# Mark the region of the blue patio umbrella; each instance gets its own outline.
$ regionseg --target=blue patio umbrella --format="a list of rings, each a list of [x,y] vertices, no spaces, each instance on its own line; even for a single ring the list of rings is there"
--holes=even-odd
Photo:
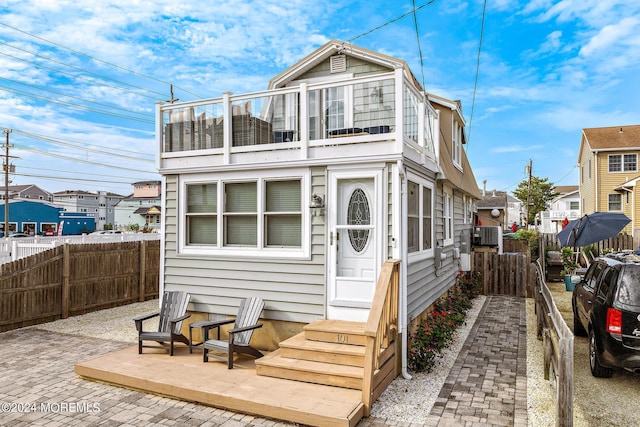
[[[567,225],[557,236],[560,242],[563,247],[583,247],[596,242],[617,236],[620,231],[630,222],[630,219],[622,213],[600,212],[596,212],[591,214],[587,214],[580,218],[569,222]]]

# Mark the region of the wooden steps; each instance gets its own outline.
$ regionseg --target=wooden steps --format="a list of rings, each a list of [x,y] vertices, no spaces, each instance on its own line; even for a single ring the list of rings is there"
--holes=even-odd
[[[303,332],[287,340],[280,343],[280,349],[256,361],[256,371],[258,375],[361,390],[363,386],[365,351],[364,323],[326,320],[320,320],[306,326]]]

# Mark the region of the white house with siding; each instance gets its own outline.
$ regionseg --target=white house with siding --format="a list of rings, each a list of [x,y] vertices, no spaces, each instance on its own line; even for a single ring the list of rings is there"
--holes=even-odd
[[[464,120],[459,102],[425,93],[404,61],[339,41],[330,41],[274,78],[265,91],[246,94],[224,93],[221,98],[171,104],[157,103],[157,136],[163,200],[161,290],[181,290],[191,293],[190,310],[210,318],[236,314],[240,299],[255,295],[266,301],[262,316],[266,326],[253,335],[270,335],[274,340],[262,344],[268,348],[300,331],[305,324],[321,319],[366,322],[381,267],[387,259],[401,259],[398,331],[406,338],[406,327],[452,286],[464,262],[475,219],[475,201],[481,197],[465,152]]]

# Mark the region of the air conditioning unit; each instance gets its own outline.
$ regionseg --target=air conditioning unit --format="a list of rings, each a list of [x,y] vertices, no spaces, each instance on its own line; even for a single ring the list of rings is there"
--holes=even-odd
[[[481,246],[499,246],[500,242],[501,235],[500,231],[500,227],[496,226],[484,226],[476,228],[475,235],[476,245]]]

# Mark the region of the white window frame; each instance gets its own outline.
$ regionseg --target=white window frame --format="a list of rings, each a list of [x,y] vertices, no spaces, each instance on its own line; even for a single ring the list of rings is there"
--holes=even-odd
[[[454,224],[454,204],[453,193],[450,188],[445,187],[443,190],[443,241],[444,246],[453,244]]]
[[[182,255],[215,256],[241,258],[257,258],[309,259],[311,251],[311,226],[309,202],[311,197],[310,180],[310,173],[308,169],[288,169],[275,171],[259,171],[250,173],[246,171],[215,174],[196,174],[180,177],[178,185],[178,229],[177,240],[178,254]],[[224,183],[233,183],[257,182],[258,217],[264,217],[264,211],[263,200],[265,188],[264,181],[275,180],[300,180],[301,190],[301,247],[268,247],[261,245],[263,241],[264,229],[260,220],[258,228],[258,245],[254,247],[240,246],[242,247],[224,246],[223,234],[224,202]],[[218,197],[217,217],[218,225],[217,245],[187,245],[186,238],[187,184],[217,183]]]
[[[457,120],[453,120],[452,127],[452,159],[453,163],[458,169],[462,170],[462,128]]]
[[[608,195],[608,201],[607,199],[608,204],[607,207],[608,211],[615,212],[622,212],[623,208],[623,203],[622,194],[618,193],[612,193]],[[619,202],[620,208],[618,209],[613,209],[611,208],[612,200],[612,196],[616,196],[619,198]]]
[[[466,224],[471,224],[473,220],[473,198],[467,195],[463,195],[463,204],[464,214],[463,223]]]
[[[638,158],[637,154],[633,153],[629,153],[625,154],[613,154],[608,156],[608,173],[621,173],[638,172]],[[635,169],[626,169],[625,166],[626,162],[624,157],[629,157],[631,156],[635,157]],[[620,160],[620,170],[611,171],[611,159],[617,156]]]
[[[419,191],[418,192],[419,196],[418,207],[419,211],[418,215],[419,219],[419,234],[418,238],[419,242],[419,249],[416,251],[408,253],[408,259],[411,261],[421,259],[430,258],[434,256],[434,247],[436,246],[435,237],[435,211],[436,191],[434,183],[422,178],[415,174],[407,171],[407,181],[410,181],[418,185]],[[431,192],[431,244],[431,248],[426,249],[423,247],[424,237],[424,232],[423,221],[424,217],[423,206],[423,192],[424,188],[428,188]]]

